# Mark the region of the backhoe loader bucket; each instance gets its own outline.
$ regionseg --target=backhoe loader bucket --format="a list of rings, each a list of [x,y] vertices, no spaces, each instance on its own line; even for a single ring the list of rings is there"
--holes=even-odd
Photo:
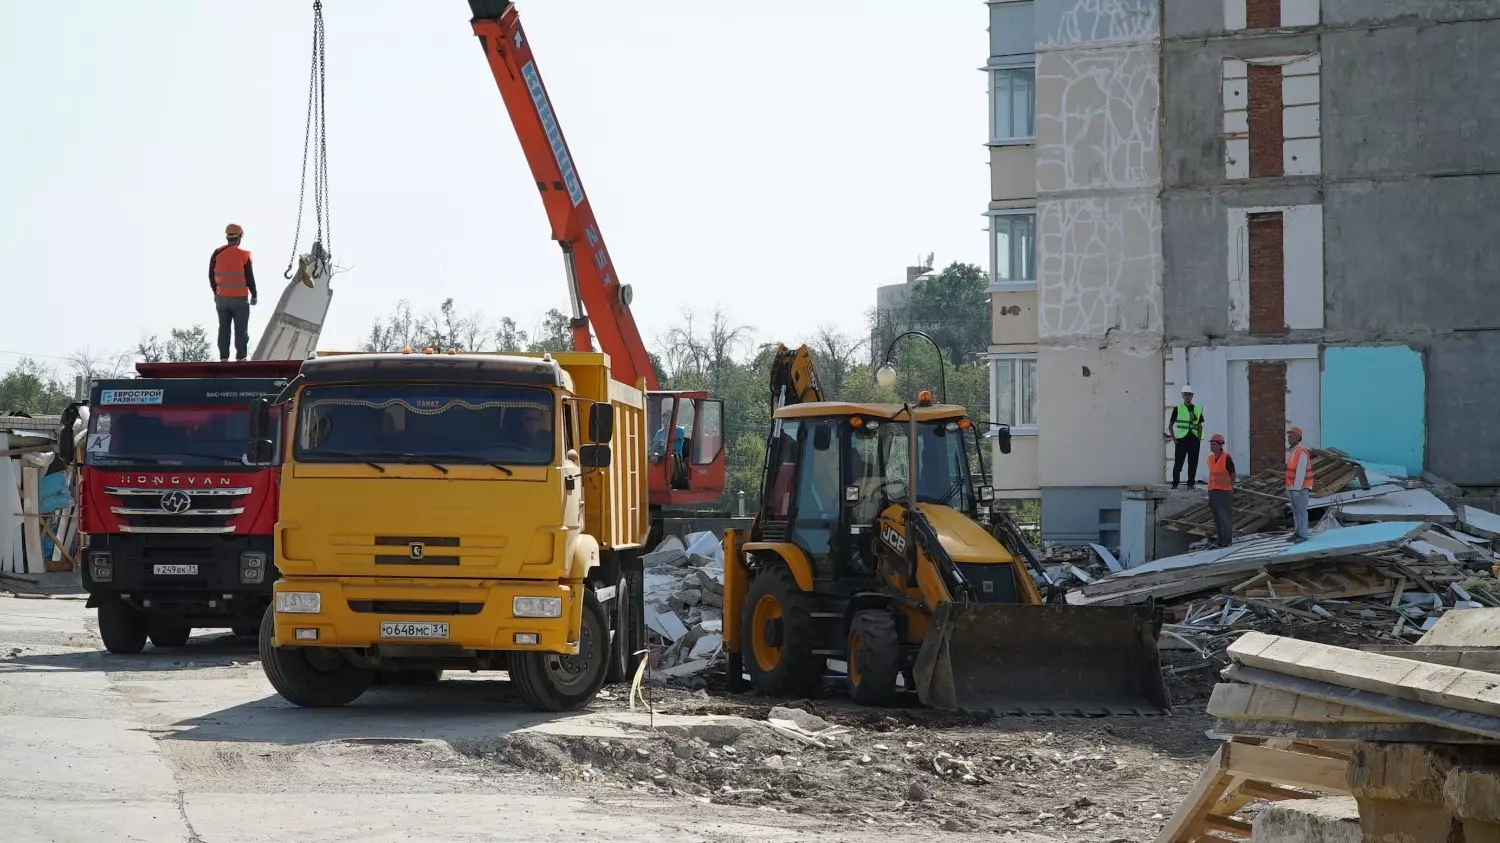
[[[925,705],[938,709],[1007,714],[1046,714],[1095,716],[1121,714],[1155,715],[1169,712],[1169,702],[1161,671],[1157,645],[1160,621],[1151,607],[1088,607],[979,603],[945,603],[938,606],[919,651],[914,670],[918,696]]]

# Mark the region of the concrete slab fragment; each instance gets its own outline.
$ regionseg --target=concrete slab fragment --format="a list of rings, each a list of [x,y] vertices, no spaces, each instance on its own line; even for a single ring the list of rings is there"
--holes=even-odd
[[[1452,523],[1455,519],[1454,511],[1429,491],[1422,489],[1410,489],[1366,500],[1349,503],[1341,507],[1341,517],[1347,521],[1373,521],[1396,522],[1429,521],[1447,523]]]
[[[1310,498],[1308,508],[1313,509],[1325,507],[1332,505],[1377,497],[1401,491],[1403,487],[1392,484],[1382,484],[1370,489],[1351,489],[1318,498]]]
[[[1353,797],[1336,796],[1316,799],[1272,803],[1262,810],[1253,822],[1252,843],[1361,843],[1362,837],[1357,803]]]
[[[1458,507],[1457,514],[1459,524],[1469,532],[1488,539],[1500,538],[1500,515],[1476,507],[1463,505]]]

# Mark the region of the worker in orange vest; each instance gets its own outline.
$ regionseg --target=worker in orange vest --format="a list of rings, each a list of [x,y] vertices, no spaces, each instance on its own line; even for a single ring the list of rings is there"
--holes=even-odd
[[[218,348],[220,362],[226,362],[229,358],[230,335],[232,325],[237,362],[247,358],[249,308],[257,304],[257,294],[251,259],[251,253],[240,246],[244,231],[239,224],[229,224],[225,230],[227,243],[212,253],[209,271],[210,285],[214,295],[218,321]]]
[[[1236,469],[1232,458],[1224,449],[1225,439],[1222,434],[1214,433],[1210,439],[1208,497],[1216,529],[1217,547],[1230,547],[1233,539],[1232,500]]]
[[[1286,488],[1292,511],[1295,533],[1291,541],[1295,543],[1306,542],[1309,537],[1308,513],[1310,494],[1315,482],[1310,450],[1301,445],[1303,432],[1299,427],[1291,427],[1287,433],[1286,439],[1289,452],[1286,464]]]

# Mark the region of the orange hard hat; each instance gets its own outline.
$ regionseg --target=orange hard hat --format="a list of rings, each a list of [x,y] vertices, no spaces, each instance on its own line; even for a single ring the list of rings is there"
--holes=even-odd
[[[1225,444],[1225,439],[1223,435],[1218,433],[1214,433],[1210,438],[1211,443]]]
[[[1288,433],[1297,435],[1299,438],[1303,436],[1303,432],[1301,428],[1296,426],[1289,428]]]
[[[243,228],[237,224],[231,223],[226,226],[225,233],[226,236],[235,237],[243,236]]]

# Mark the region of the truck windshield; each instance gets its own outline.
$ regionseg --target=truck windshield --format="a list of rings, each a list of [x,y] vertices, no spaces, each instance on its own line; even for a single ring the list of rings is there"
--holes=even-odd
[[[322,462],[471,463],[543,465],[552,463],[556,447],[554,397],[548,390],[526,387],[431,384],[366,384],[306,387],[301,394],[296,453],[298,460]]]
[[[126,467],[152,465],[216,467],[227,465],[242,465],[248,441],[248,409],[242,405],[196,406],[158,406],[97,407],[91,416],[85,450],[87,465],[98,467]],[[280,426],[273,423],[273,432]]]
[[[908,423],[899,421],[881,423],[872,430],[867,426],[854,435],[851,442],[852,480],[860,491],[859,511],[868,514],[868,522],[879,511],[881,494],[889,502],[905,502],[908,477]],[[919,502],[945,505],[967,512],[973,510],[974,494],[963,434],[955,419],[918,424],[917,457],[918,461],[917,498]]]

